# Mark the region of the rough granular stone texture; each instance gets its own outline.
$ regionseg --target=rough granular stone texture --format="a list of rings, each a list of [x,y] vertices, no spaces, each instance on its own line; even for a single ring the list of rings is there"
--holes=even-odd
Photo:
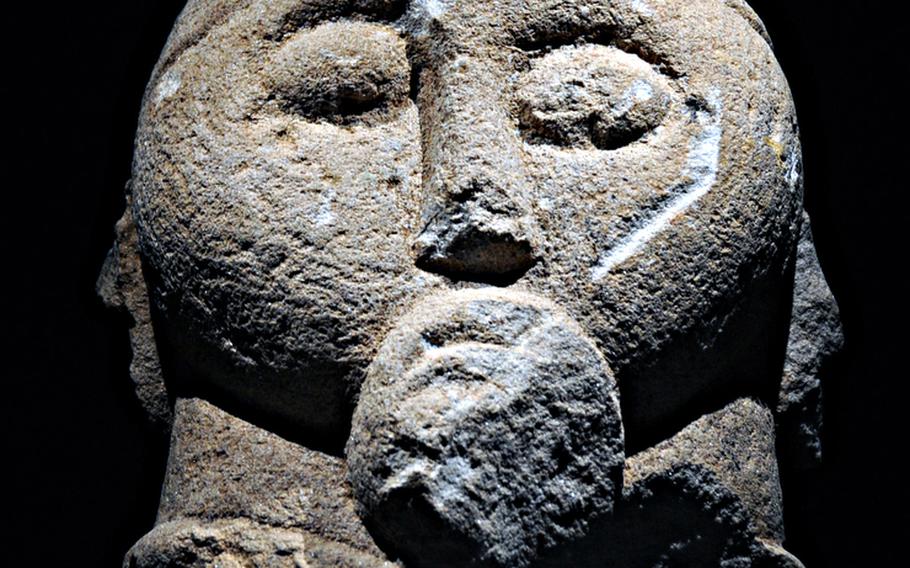
[[[585,534],[592,519],[610,513],[620,493],[623,458],[622,431],[614,379],[601,355],[575,322],[547,301],[526,294],[486,291],[463,291],[432,298],[407,315],[387,337],[371,367],[358,406],[347,451],[354,490],[365,519],[394,546],[410,566],[460,565],[527,566],[542,550]]]
[[[138,249],[135,224],[132,218],[130,191],[127,187],[127,207],[116,226],[116,240],[107,257],[97,284],[97,292],[107,306],[126,312],[130,319],[129,334],[132,356],[129,370],[137,396],[151,421],[166,431],[173,419],[173,412],[165,384],[151,317],[148,293]]]
[[[649,568],[655,566],[720,566],[727,567],[789,566],[791,556],[780,547],[783,531],[779,481],[774,453],[774,426],[771,411],[753,400],[741,399],[698,420],[668,440],[626,459],[623,496],[612,514],[595,522],[584,537],[544,555],[541,566],[604,566],[620,568]]]
[[[749,399],[742,399],[699,419],[671,438],[629,458],[625,466],[625,486],[632,489],[643,479],[682,464],[701,467],[712,473],[715,478],[737,497],[746,509],[756,534],[770,541],[781,542],[784,538],[780,483],[774,449],[774,421],[770,410]]]
[[[506,286],[519,279],[523,288],[557,302],[584,327],[610,362],[623,391],[625,424],[634,448],[656,441],[701,415],[701,399],[714,393],[753,394],[770,381],[786,329],[781,327],[788,296],[787,259],[796,242],[801,203],[800,151],[790,91],[767,43],[739,12],[718,1],[609,3],[595,1],[474,3],[310,2],[241,2],[214,19],[192,1],[148,89],[137,135],[133,210],[143,256],[150,269],[150,298],[162,314],[159,339],[179,354],[184,372],[175,386],[215,392],[337,447],[343,445],[356,395],[380,340],[416,300],[465,281]]]
[[[270,526],[318,536],[380,558],[385,556],[376,546],[355,512],[353,499],[346,480],[347,470],[344,460],[309,449],[237,418],[201,399],[181,399],[177,401],[170,454],[158,514],[158,523],[193,518],[203,523],[232,518],[247,519],[262,525],[256,530],[264,531]]]
[[[824,277],[813,243],[810,221],[807,214],[804,218],[801,237],[797,250],[793,303],[787,351],[777,407],[779,433],[784,460],[798,468],[807,468],[820,464],[822,455],[822,382],[832,360],[843,349],[844,339],[837,303]]]
[[[817,454],[819,378],[840,341],[836,310],[819,270],[803,216],[801,150],[793,100],[762,23],[743,0],[189,0],[149,83],[138,123],[129,205],[98,289],[110,304],[127,308],[134,320],[132,372],[142,404],[165,426],[177,411],[159,524],[133,551],[138,565],[237,562],[246,565],[285,565],[301,550],[324,550],[323,563],[402,559],[409,565],[799,566],[782,548],[781,500],[770,408],[776,407],[781,447],[794,465]],[[298,543],[282,552],[284,534]]]
[[[396,564],[378,559],[346,545],[297,530],[264,526],[246,519],[235,519],[204,522],[184,520],[162,522],[132,547],[124,561],[123,568],[340,568],[395,568]]]
[[[727,568],[751,566],[751,562],[762,548],[755,540],[748,521],[748,513],[739,499],[706,467],[678,462],[661,472],[648,475],[626,490],[613,515],[594,523],[587,535],[543,556],[536,564],[543,567],[574,566],[605,566],[611,568],[651,568],[655,566],[721,566]]]

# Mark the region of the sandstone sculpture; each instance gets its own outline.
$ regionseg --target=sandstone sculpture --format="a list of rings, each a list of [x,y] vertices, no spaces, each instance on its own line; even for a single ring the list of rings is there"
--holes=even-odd
[[[804,467],[819,459],[820,379],[826,360],[842,343],[836,307],[819,268],[802,204],[801,156],[794,105],[762,24],[743,0],[189,0],[165,48],[143,101],[126,211],[98,286],[105,301],[132,314],[133,380],[147,413],[172,436],[157,525],[129,551],[124,566],[651,566],[801,567],[785,549],[778,456],[786,467]]]

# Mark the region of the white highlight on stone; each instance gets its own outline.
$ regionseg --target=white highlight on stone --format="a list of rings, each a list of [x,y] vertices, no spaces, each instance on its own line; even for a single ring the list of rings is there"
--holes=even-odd
[[[156,86],[153,99],[156,106],[160,105],[163,101],[176,93],[182,85],[182,80],[179,71],[172,68],[165,72]]]
[[[631,87],[632,98],[637,102],[642,102],[650,100],[654,94],[654,90],[651,84],[643,80],[636,80]]]
[[[553,211],[553,203],[552,199],[546,198],[540,198],[537,202],[538,208],[544,211]]]
[[[410,33],[420,36],[428,35],[432,22],[441,18],[453,7],[456,0],[411,0],[404,23],[405,27],[410,28]]]
[[[643,0],[631,0],[631,7],[637,12],[649,17],[654,15],[653,9]]]
[[[318,212],[314,219],[315,226],[321,227],[329,225],[334,222],[334,214],[332,208],[335,193],[334,188],[330,186],[322,193],[322,198]]]
[[[422,7],[426,14],[432,19],[438,18],[445,14],[451,7],[455,0],[418,0],[417,4]]]
[[[615,117],[619,118],[630,110],[638,103],[650,100],[654,95],[654,87],[647,81],[638,79],[630,86],[622,96],[620,103],[612,109],[611,114]]]
[[[382,492],[390,492],[395,489],[409,485],[414,478],[426,475],[433,470],[433,466],[423,459],[412,462],[398,473],[386,480],[383,486]]]
[[[717,178],[722,130],[723,107],[719,92],[715,90],[708,95],[709,110],[697,112],[697,120],[702,127],[702,132],[691,141],[685,174],[691,180],[683,193],[675,198],[657,215],[640,228],[624,239],[605,256],[598,263],[592,270],[592,280],[596,282],[602,279],[617,266],[630,258],[639,251],[651,240],[668,227],[671,222],[676,216],[690,208],[713,187]]]
[[[337,62],[338,64],[350,67],[357,67],[361,62],[363,57],[357,56],[341,56],[329,49],[324,48],[319,50],[319,55],[326,60]]]
[[[800,160],[799,153],[793,150],[788,158],[789,165],[788,178],[789,191],[793,192],[797,191],[801,175],[800,172]]]
[[[463,498],[464,492],[464,487],[469,487],[470,480],[477,475],[471,466],[469,461],[462,457],[457,456],[446,459],[436,470],[435,480],[438,487],[437,495],[441,506],[457,506]]]

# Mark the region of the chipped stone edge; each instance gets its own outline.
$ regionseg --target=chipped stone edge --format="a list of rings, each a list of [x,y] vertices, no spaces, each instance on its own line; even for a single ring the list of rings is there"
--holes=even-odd
[[[130,317],[129,334],[131,351],[130,374],[138,399],[154,426],[166,432],[170,430],[173,420],[173,410],[165,384],[152,322],[149,298],[138,248],[138,239],[132,213],[132,200],[131,183],[126,184],[126,208],[116,227],[115,240],[105,260],[96,284],[96,291],[106,306],[125,313]]]

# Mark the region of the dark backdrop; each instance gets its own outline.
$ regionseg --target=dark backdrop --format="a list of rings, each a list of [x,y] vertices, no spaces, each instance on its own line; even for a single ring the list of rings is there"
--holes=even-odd
[[[122,188],[129,175],[133,131],[145,82],[183,1],[177,0],[126,0],[118,2],[41,3],[37,8],[5,7],[2,74],[3,158],[2,314],[4,471],[11,506],[6,508],[4,565],[116,566],[129,546],[152,526],[167,446],[146,427],[127,374],[129,351],[124,320],[103,309],[92,290],[123,204]],[[789,546],[809,567],[896,565],[908,524],[902,453],[907,450],[904,403],[908,373],[898,365],[898,345],[904,343],[903,296],[907,286],[898,275],[907,259],[905,231],[909,223],[898,176],[907,154],[905,110],[907,55],[896,11],[844,3],[753,1],[767,25],[797,101],[804,143],[808,202],[823,265],[843,311],[849,348],[826,392],[826,463],[822,470],[785,481]]]

